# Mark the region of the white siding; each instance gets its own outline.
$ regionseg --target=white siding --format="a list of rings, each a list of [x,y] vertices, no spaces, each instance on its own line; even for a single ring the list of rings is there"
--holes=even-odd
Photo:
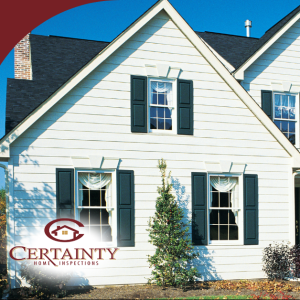
[[[246,89],[259,105],[261,105],[261,90],[272,90],[271,82],[288,82],[292,83],[291,92],[299,93],[300,57],[300,21],[298,21],[263,54],[244,72],[244,79],[242,83],[243,87]]]
[[[122,159],[120,169],[134,170],[135,177],[136,235],[136,246],[132,248],[123,248],[116,254],[117,262],[106,261],[102,266],[106,272],[90,271],[74,280],[74,284],[80,282],[80,277],[88,278],[90,285],[143,283],[150,274],[146,258],[153,248],[148,242],[147,225],[150,215],[154,214],[157,185],[161,184],[156,162],[162,157],[167,160],[168,168],[172,173],[176,195],[186,202],[189,210],[191,203],[191,172],[206,171],[204,162],[225,160],[246,163],[246,173],[259,175],[259,232],[260,246],[218,246],[196,247],[206,257],[202,259],[200,269],[206,279],[214,278],[235,279],[263,277],[261,261],[263,247],[274,240],[289,240],[289,199],[288,180],[290,157],[214,70],[170,20],[164,14],[160,14],[100,66],[11,145],[11,153],[14,164],[14,207],[16,244],[27,240],[41,230],[50,220],[55,218],[56,197],[55,168],[73,167],[71,156],[97,155]],[[194,136],[149,134],[135,134],[130,132],[130,74],[145,75],[144,65],[162,63],[181,68],[182,72],[179,78],[193,80],[194,84]]]

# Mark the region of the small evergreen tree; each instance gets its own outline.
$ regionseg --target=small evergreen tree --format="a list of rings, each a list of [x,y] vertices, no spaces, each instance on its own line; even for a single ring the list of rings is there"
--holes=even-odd
[[[200,276],[196,268],[190,266],[192,260],[198,257],[199,253],[195,253],[190,239],[188,236],[188,225],[182,221],[184,214],[183,209],[178,206],[174,196],[171,192],[173,185],[169,183],[170,175],[166,179],[166,162],[161,158],[158,166],[160,170],[162,179],[162,186],[158,188],[159,197],[157,199],[155,216],[151,218],[148,224],[150,228],[148,229],[149,233],[150,241],[156,248],[154,256],[148,256],[148,261],[153,268],[152,272],[152,276],[149,280],[149,283],[154,283],[160,286],[174,286],[185,287],[186,285],[194,283],[196,278]]]

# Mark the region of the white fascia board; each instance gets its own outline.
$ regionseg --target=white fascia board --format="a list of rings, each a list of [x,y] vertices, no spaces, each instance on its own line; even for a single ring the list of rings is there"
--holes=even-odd
[[[10,144],[54,105],[98,66],[141,28],[161,11],[164,10],[187,38],[227,84],[240,99],[257,118],[261,122],[293,159],[293,167],[300,168],[300,153],[296,149],[285,137],[277,127],[268,117],[257,104],[243,88],[203,41],[196,34],[192,29],[174,8],[167,0],[161,0],[152,7],[126,30],[122,33],[103,50],[82,69],[76,74],[42,104],[12,131],[0,141],[0,147],[5,143]]]
[[[235,78],[238,80],[244,80],[244,73],[247,68],[251,65],[269,48],[289,29],[299,20],[300,16],[300,12],[299,12],[275,34],[274,34],[272,38],[266,43],[256,52],[246,61],[233,73]]]
[[[236,69],[225,59],[210,46],[205,40],[201,38],[201,39],[208,47],[213,53],[222,63],[228,70],[231,73]]]

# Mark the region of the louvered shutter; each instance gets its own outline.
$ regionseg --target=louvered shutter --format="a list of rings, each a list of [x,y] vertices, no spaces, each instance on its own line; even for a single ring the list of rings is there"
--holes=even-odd
[[[192,175],[192,241],[194,245],[208,245],[207,222],[207,173],[197,173],[193,172]]]
[[[131,79],[131,132],[141,132],[146,133],[147,131],[147,77],[141,76],[133,76],[132,74]]]
[[[272,91],[261,91],[261,96],[262,108],[264,112],[268,115],[271,120],[273,120],[273,106]]]
[[[193,135],[193,82],[194,81],[178,79],[177,90],[177,132],[178,134],[187,135]]]
[[[134,172],[126,170],[118,170],[117,173],[117,247],[135,247],[135,229],[134,196]]]
[[[258,176],[256,175],[244,174],[244,245],[258,245]]]
[[[74,169],[56,169],[56,206],[57,218],[70,218],[74,219]]]

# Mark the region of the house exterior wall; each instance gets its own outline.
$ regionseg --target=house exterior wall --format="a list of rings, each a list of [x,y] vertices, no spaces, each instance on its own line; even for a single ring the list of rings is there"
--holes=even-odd
[[[257,103],[261,106],[261,90],[270,90],[284,92],[299,93],[300,89],[299,79],[300,71],[300,54],[299,50],[300,40],[300,22],[299,20],[288,30],[245,71],[244,75],[244,79],[241,84]],[[282,82],[291,83],[291,88],[288,90],[283,89]]]
[[[135,247],[121,248],[115,261],[103,261],[98,269],[87,270],[85,274],[77,275],[87,278],[90,285],[145,283],[151,272],[147,262],[147,255],[153,253],[153,247],[148,242],[148,218],[154,215],[157,187],[161,182],[159,171],[157,167],[158,160],[162,158],[166,160],[174,182],[174,192],[179,201],[187,204],[186,212],[189,213],[191,206],[191,172],[206,172],[205,162],[227,161],[246,164],[245,173],[258,175],[259,189],[259,246],[249,246],[234,244],[223,246],[212,245],[195,247],[201,254],[199,269],[205,279],[236,279],[265,277],[262,271],[262,249],[273,241],[291,240],[290,227],[292,220],[290,206],[292,197],[290,157],[273,137],[186,38],[166,14],[160,13],[85,79],[11,145],[10,171],[14,179],[12,195],[14,201],[10,208],[14,221],[10,231],[16,245],[25,243],[51,220],[56,218],[56,168],[73,168],[71,156],[83,156],[96,155],[121,159],[120,169],[133,170],[135,178]],[[130,75],[146,75],[145,64],[161,63],[181,68],[180,78],[194,81],[194,136],[169,134],[139,133],[131,133],[130,120]],[[80,282],[80,278],[72,280],[71,285]]]

